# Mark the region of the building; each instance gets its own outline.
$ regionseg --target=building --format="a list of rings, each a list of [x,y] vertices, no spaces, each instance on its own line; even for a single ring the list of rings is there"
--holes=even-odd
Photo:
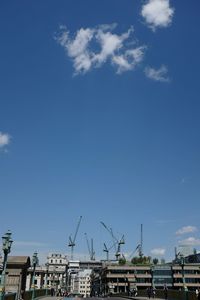
[[[176,289],[180,289],[184,287],[184,285],[190,290],[195,290],[196,288],[200,288],[200,263],[190,264],[185,263],[184,265],[176,264],[172,265],[173,281],[173,288]]]
[[[91,271],[97,268],[101,268],[102,266],[102,262],[98,261],[94,261],[88,260],[90,261],[69,260],[67,267],[67,289],[68,293],[80,293],[80,290],[82,290],[81,294],[89,294],[91,293],[90,286],[90,284],[88,288],[88,284],[81,284],[82,288],[79,288],[79,284],[80,280],[79,279],[81,276],[84,277],[83,274],[87,274],[91,274]],[[88,276],[86,275],[86,279],[81,280],[86,282],[88,280]],[[84,273],[85,271],[86,269],[86,273]]]
[[[174,264],[170,264],[154,265],[129,265],[131,264],[123,265],[104,265],[101,269],[97,270],[93,270],[91,277],[91,293],[93,296],[100,295],[104,296],[110,294],[119,294],[123,293],[127,294],[132,292],[136,288],[139,290],[144,290],[149,287],[153,286],[157,289],[163,289],[165,285],[170,289],[178,290],[187,288],[189,290],[195,290],[196,288],[200,288],[200,264]]]
[[[152,280],[152,284],[156,289],[163,288],[163,286],[167,286],[168,290],[169,289],[173,287],[173,272],[171,264],[159,264],[151,267]]]
[[[92,295],[107,295],[111,293],[114,294],[124,293],[128,293],[132,291],[136,287],[141,289],[145,289],[151,286],[152,282],[151,267],[148,265],[119,265],[113,264],[115,265],[104,265],[102,269],[98,271],[93,271],[91,278],[91,283]]]
[[[5,285],[5,289],[6,293],[16,293],[19,297],[21,293],[21,291],[25,291],[26,285],[26,281],[27,277],[28,269],[30,266],[30,257],[26,256],[8,256],[7,266],[6,271]],[[0,257],[0,275],[2,272],[2,267],[3,259],[4,258]]]
[[[68,262],[66,256],[56,253],[52,254],[49,254],[47,258],[47,263],[43,266],[36,266],[35,273],[34,283],[35,287],[39,289],[44,288],[54,288],[56,292],[57,291],[61,289],[65,289],[66,287],[66,282],[67,278],[66,273],[66,267]],[[26,286],[26,290],[28,290],[31,288],[33,273],[33,269],[31,266],[28,271],[27,278]]]
[[[74,288],[74,292],[80,294],[85,297],[86,297],[90,296],[91,290],[90,280],[90,276],[92,271],[91,269],[84,269],[86,270],[78,271],[80,272],[76,275],[75,280]]]

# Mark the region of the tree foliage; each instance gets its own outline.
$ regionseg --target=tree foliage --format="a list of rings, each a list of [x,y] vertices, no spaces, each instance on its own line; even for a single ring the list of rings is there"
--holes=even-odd
[[[125,265],[126,263],[126,259],[123,257],[119,259],[119,265]]]
[[[151,260],[151,257],[149,256],[143,256],[139,257],[133,257],[131,261],[132,264],[150,264]]]
[[[153,264],[156,265],[160,262],[159,261],[158,258],[154,258],[153,260]]]

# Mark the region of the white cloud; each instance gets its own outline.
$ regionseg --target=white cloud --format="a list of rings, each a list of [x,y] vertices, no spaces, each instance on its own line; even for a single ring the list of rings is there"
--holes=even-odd
[[[148,0],[142,7],[141,14],[148,26],[149,26],[154,32],[157,27],[167,27],[171,24],[173,15],[174,15],[174,8],[170,7],[170,5],[169,0]]]
[[[179,241],[179,244],[183,245],[194,246],[199,246],[200,244],[200,239],[197,239],[193,237],[189,237],[189,238]]]
[[[162,248],[156,248],[151,250],[151,254],[157,256],[161,256],[165,255],[166,249]]]
[[[192,233],[197,231],[197,228],[194,226],[185,226],[183,227],[177,231],[176,230],[176,235],[184,235],[182,234]]]
[[[121,55],[113,55],[112,59],[113,65],[114,63],[117,67],[117,73],[119,74],[126,71],[132,70],[143,60],[144,56],[144,52],[146,48],[145,46],[141,46],[134,49],[132,49],[125,51],[125,53]]]
[[[11,139],[10,135],[5,133],[0,132],[0,148],[4,148],[6,146],[10,143],[10,139]]]
[[[133,70],[143,59],[144,55],[145,46],[135,46],[135,39],[133,39],[132,35],[134,31],[132,26],[125,33],[121,34],[122,35],[111,32],[116,28],[117,24],[106,25],[102,24],[96,28],[82,28],[78,31],[73,39],[70,38],[69,33],[66,27],[62,26],[61,31],[56,37],[57,42],[64,48],[66,53],[72,60],[75,71],[75,74],[83,73],[87,72],[93,68],[101,67],[104,63],[109,62],[117,68],[117,73],[121,73],[125,71]]]
[[[162,65],[159,69],[155,69],[151,67],[146,67],[144,71],[146,76],[147,77],[153,80],[163,82],[169,82],[170,79],[169,78],[167,75],[168,74],[168,70],[166,66],[164,65]]]

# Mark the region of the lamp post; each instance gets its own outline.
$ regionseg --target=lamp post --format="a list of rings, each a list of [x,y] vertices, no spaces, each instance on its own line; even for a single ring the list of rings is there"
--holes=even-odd
[[[12,242],[13,242],[11,238],[12,233],[8,230],[8,232],[2,237],[2,241],[3,247],[2,247],[4,254],[3,266],[1,278],[0,287],[0,300],[4,300],[5,290],[5,284],[6,270],[8,255],[10,253],[11,249]]]
[[[32,281],[31,287],[32,291],[32,295],[31,299],[33,300],[35,296],[35,270],[36,266],[38,263],[38,261],[37,252],[34,252],[32,259],[33,272]]]
[[[185,260],[183,255],[180,255],[180,262],[182,274],[183,291],[184,293],[184,299],[187,299],[188,290],[185,282],[185,277],[184,270]]]
[[[155,272],[154,267],[153,265],[151,269],[152,279],[152,288],[156,287],[155,286],[154,279],[154,270]]]
[[[46,281],[45,279],[46,283],[46,296],[48,293],[48,279],[49,269],[49,265],[47,262],[46,267]]]

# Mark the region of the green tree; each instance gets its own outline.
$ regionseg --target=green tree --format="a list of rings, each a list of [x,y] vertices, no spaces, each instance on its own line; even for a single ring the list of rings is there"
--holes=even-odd
[[[153,260],[153,264],[156,265],[157,265],[159,261],[158,258],[154,258]]]
[[[142,256],[138,257],[133,257],[131,261],[132,264],[150,264],[151,260],[151,257],[149,256]]]
[[[126,263],[126,259],[123,257],[119,259],[119,265],[125,265]]]

